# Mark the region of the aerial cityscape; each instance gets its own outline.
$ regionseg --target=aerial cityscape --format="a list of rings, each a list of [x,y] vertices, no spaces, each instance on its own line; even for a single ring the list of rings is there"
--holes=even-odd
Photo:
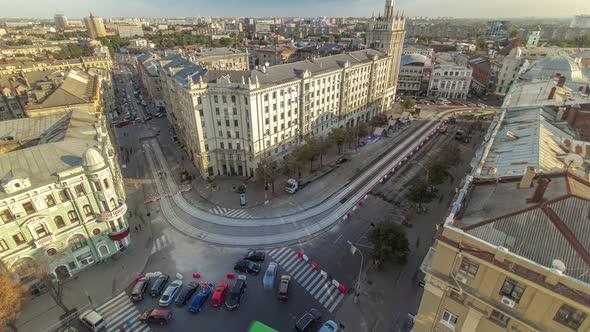
[[[269,2],[159,0],[59,2],[32,0],[25,5],[15,2],[3,4],[0,22],[0,331],[78,332],[217,331],[245,332],[294,331],[345,332],[400,331],[590,331],[590,3],[576,0],[561,4],[545,1],[388,0]]]

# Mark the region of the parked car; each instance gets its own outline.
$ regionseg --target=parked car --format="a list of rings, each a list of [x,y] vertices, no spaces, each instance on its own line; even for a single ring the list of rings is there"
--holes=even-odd
[[[150,295],[153,297],[160,296],[169,279],[168,275],[163,274],[158,277],[153,284],[152,287],[150,291]]]
[[[208,286],[206,287],[200,287],[199,291],[192,301],[188,308],[188,311],[192,313],[196,313],[200,311],[201,311],[204,304],[208,298],[211,292],[211,290]]]
[[[138,117],[134,119],[134,122],[137,123],[141,123],[142,122],[141,118]]]
[[[155,117],[160,118],[162,118],[166,116],[166,114],[164,113],[159,112],[155,114]]]
[[[106,325],[104,320],[102,316],[95,311],[93,310],[86,310],[86,311],[82,313],[79,317],[79,319],[83,325],[84,325],[89,329],[92,331],[99,331]]]
[[[263,278],[263,285],[265,289],[273,289],[274,287],[275,279],[278,268],[278,267],[277,263],[273,262],[271,262],[268,266]]]
[[[234,270],[239,272],[243,272],[256,275],[261,271],[261,266],[258,264],[251,261],[249,261],[241,259],[237,262],[236,262],[234,266]]]
[[[227,299],[225,303],[226,307],[231,310],[235,310],[238,309],[243,295],[247,286],[246,276],[242,275],[239,275],[234,285],[230,291]]]
[[[198,289],[199,287],[199,283],[195,281],[191,281],[185,288],[184,287],[178,296],[175,302],[176,306],[182,306],[186,304],[186,303]]]
[[[132,123],[129,120],[125,119],[126,120],[122,120],[117,123],[117,127],[121,128],[127,126]]]
[[[168,323],[172,317],[172,314],[170,310],[162,309],[149,309],[144,311],[140,317],[140,321],[145,323],[152,324],[157,324],[164,325]]]
[[[145,277],[140,278],[142,279],[137,280],[132,290],[130,296],[130,300],[133,302],[141,301],[149,283],[149,278]]]
[[[283,275],[282,274],[281,279],[279,286],[279,290],[278,295],[279,300],[284,301],[288,300],[288,292],[290,284],[291,277],[288,275]]]
[[[337,164],[341,164],[346,162],[350,160],[350,155],[346,154],[344,154],[338,158],[336,162]]]
[[[307,312],[296,322],[295,327],[297,331],[302,331],[300,332],[309,331],[314,324],[321,319],[322,315],[321,314],[317,309],[313,308]]]
[[[261,262],[265,260],[265,252],[261,251],[249,251],[244,257],[243,259],[255,262]]]
[[[217,284],[212,297],[211,301],[211,305],[215,307],[220,306],[221,306],[224,300],[226,293],[227,293],[228,285],[226,282],[221,282]]]
[[[338,330],[338,326],[335,321],[329,320],[327,320],[319,330],[318,332],[337,332]]]
[[[181,291],[183,284],[184,283],[180,280],[176,280],[173,282],[167,287],[160,300],[159,303],[160,306],[167,306],[172,303],[177,294]]]

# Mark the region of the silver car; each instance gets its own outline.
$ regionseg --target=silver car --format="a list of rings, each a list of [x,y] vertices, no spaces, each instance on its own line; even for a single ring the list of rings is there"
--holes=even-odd
[[[277,263],[273,262],[271,262],[268,267],[264,275],[263,280],[263,285],[265,289],[272,289],[274,288],[275,278],[277,273],[278,267]]]
[[[160,299],[159,304],[161,306],[167,306],[171,304],[176,296],[180,291],[182,289],[183,283],[181,280],[176,280],[168,286],[163,294]]]

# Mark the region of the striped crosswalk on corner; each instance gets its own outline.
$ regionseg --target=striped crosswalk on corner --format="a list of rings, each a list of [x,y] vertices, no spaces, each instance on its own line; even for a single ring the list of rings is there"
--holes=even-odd
[[[170,242],[167,236],[164,234],[159,237],[155,239],[154,239],[151,252],[152,255],[161,250],[167,247],[170,243]]]
[[[139,320],[140,314],[134,304],[130,300],[125,292],[121,292],[121,293],[101,305],[95,309],[103,318],[106,324],[106,331],[109,332],[125,331],[142,332],[146,332],[151,331],[150,327]]]
[[[232,218],[240,218],[251,219],[252,217],[246,210],[242,209],[236,209],[226,208],[218,206],[209,209],[209,212],[219,215],[220,215]]]
[[[271,250],[268,254],[278,265],[298,283],[323,306],[332,313],[342,301],[345,295],[329,281],[324,278],[319,271],[312,268],[309,263],[298,257],[296,252],[289,248],[282,248]]]

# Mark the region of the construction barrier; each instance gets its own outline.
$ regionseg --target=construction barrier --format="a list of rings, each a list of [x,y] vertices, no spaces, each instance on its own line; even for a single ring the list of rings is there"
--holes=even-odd
[[[229,273],[226,275],[227,279],[233,280],[234,278],[235,280],[235,275],[231,273]]]

